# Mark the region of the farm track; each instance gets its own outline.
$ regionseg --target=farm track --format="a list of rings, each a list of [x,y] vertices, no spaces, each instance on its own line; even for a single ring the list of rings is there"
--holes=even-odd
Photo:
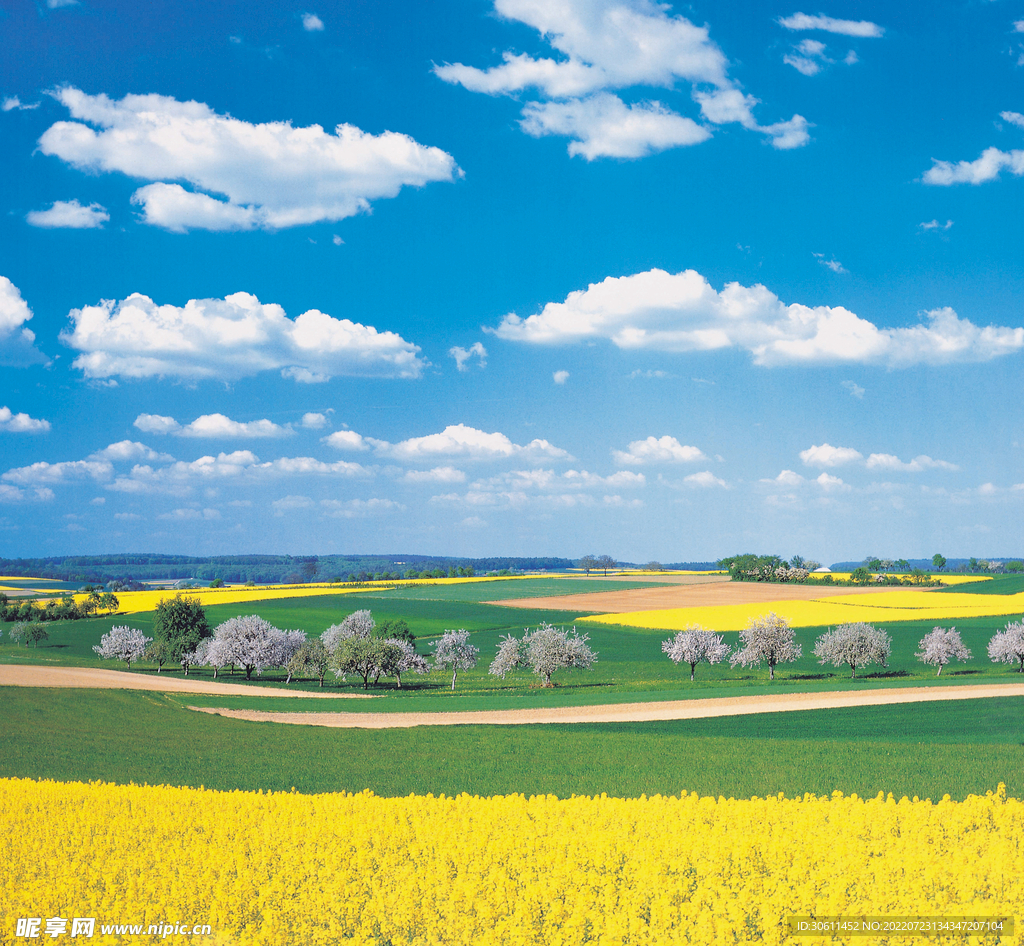
[[[97,668],[82,668],[59,666],[15,665],[0,664],[0,686],[117,689],[125,689],[184,693],[241,696],[303,697],[317,699],[375,699],[373,694],[321,693],[280,688],[261,688],[231,683],[200,680],[156,674],[152,676]]]
[[[514,710],[418,713],[291,713],[190,706],[189,709],[241,720],[339,728],[383,729],[422,726],[606,723],[678,720],[806,710],[1014,696],[1024,696],[1024,683],[945,687],[920,687],[834,693],[804,693],[662,702]]]

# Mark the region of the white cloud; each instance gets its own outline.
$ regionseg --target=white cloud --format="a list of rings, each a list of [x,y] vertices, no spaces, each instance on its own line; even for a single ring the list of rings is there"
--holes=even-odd
[[[405,506],[389,499],[372,498],[368,500],[353,499],[348,501],[330,500],[322,500],[320,504],[323,514],[335,518],[363,518],[390,512],[404,510]]]
[[[785,55],[782,60],[807,76],[812,76],[820,72],[823,65],[830,64],[834,61],[827,56],[825,44],[819,41],[809,39],[805,39],[794,48],[794,53]]]
[[[926,455],[921,455],[908,462],[901,461],[896,455],[873,453],[867,458],[866,465],[869,469],[880,469],[907,472],[919,472],[932,469],[941,469],[951,471],[958,471],[960,467],[947,461],[935,460]]]
[[[844,274],[848,273],[844,266],[837,260],[833,257],[826,260],[823,253],[813,253],[812,255],[817,259],[819,263],[829,269],[833,272],[839,274]]]
[[[863,459],[863,455],[855,449],[846,447],[834,447],[827,443],[815,445],[803,451],[799,455],[805,465],[829,468],[848,464]]]
[[[263,304],[253,295],[239,291],[222,299],[191,300],[183,307],[155,304],[152,298],[136,293],[119,303],[109,300],[69,312],[73,326],[60,334],[61,342],[82,352],[72,363],[90,378],[167,376],[180,378],[232,380],[274,369],[301,382],[325,381],[337,375],[417,378],[426,364],[417,354],[419,348],[396,334],[310,310],[291,320],[278,304]]]
[[[1018,127],[1024,128],[1024,115],[1018,112],[1010,111],[1004,111],[1000,113],[1000,117],[1005,121]]]
[[[303,29],[310,32],[324,31],[324,23],[316,14],[307,12],[302,14],[302,21]]]
[[[0,484],[0,502],[17,503],[29,501],[50,501],[54,499],[55,495],[51,489],[45,487],[28,490],[5,484]]]
[[[683,481],[686,485],[699,488],[727,488],[727,483],[709,471],[703,471],[686,476]]]
[[[455,359],[457,370],[461,372],[465,372],[469,370],[467,363],[474,356],[478,358],[478,365],[481,369],[487,365],[487,351],[481,342],[476,342],[468,350],[459,346],[453,346],[449,351],[449,355]]]
[[[221,516],[218,510],[210,508],[201,509],[191,508],[179,508],[166,513],[158,515],[158,519],[164,520],[183,521],[195,521],[199,520],[206,521],[219,519]]]
[[[173,461],[173,457],[169,455],[158,453],[142,443],[124,440],[119,442],[111,444],[105,448],[90,455],[89,459],[97,460],[108,460],[116,462],[138,461],[143,460],[148,462],[165,461]]]
[[[794,31],[819,30],[847,36],[866,38],[877,38],[884,36],[884,29],[871,21],[861,21],[843,20],[821,15],[814,16],[801,13],[796,13],[788,17],[779,18],[778,23],[785,28]]]
[[[50,430],[50,422],[44,419],[36,419],[23,412],[15,414],[6,406],[2,406],[0,410],[0,432],[21,433],[44,433]]]
[[[1024,32],[1024,20],[1019,20],[1014,22],[1014,28],[1015,32]]]
[[[97,481],[109,479],[113,473],[113,467],[107,459],[68,461],[51,464],[43,460],[24,467],[14,468],[3,474],[2,479],[7,482],[25,486],[32,486],[61,483],[73,480],[90,479]]]
[[[313,508],[316,504],[311,498],[299,495],[289,495],[270,503],[275,516],[283,516],[285,513],[301,509]]]
[[[47,0],[47,7],[50,9],[59,9],[79,5],[79,0]]]
[[[923,222],[918,225],[923,230],[928,231],[935,230],[944,231],[948,230],[952,227],[953,221],[949,218],[944,224],[940,224],[936,218],[928,222]]]
[[[201,416],[189,424],[174,432],[177,436],[199,438],[273,438],[287,436],[293,433],[290,427],[282,427],[266,419],[243,423],[231,419],[220,413]]]
[[[787,469],[782,471],[774,480],[769,480],[764,482],[773,482],[785,486],[792,487],[799,486],[807,482],[801,475],[793,471]]]
[[[137,521],[143,518],[139,515],[134,513],[127,513],[122,512],[113,514],[116,520],[127,521]]]
[[[683,352],[738,348],[749,350],[755,364],[769,367],[790,364],[862,363],[893,367],[983,361],[1024,349],[1024,328],[978,327],[946,307],[924,313],[926,322],[909,328],[881,328],[842,307],[787,305],[761,284],[748,287],[729,282],[720,293],[714,290],[703,276],[691,269],[674,275],[655,268],[644,273],[607,279],[570,294],[564,302],[548,302],[540,313],[524,319],[509,313],[492,333],[506,340],[542,344],[568,344],[606,338],[621,349]]]
[[[466,481],[466,473],[450,466],[443,466],[424,471],[414,470],[407,471],[402,478],[402,482],[411,483],[461,483]]]
[[[629,443],[627,451],[613,450],[612,455],[615,462],[621,465],[640,465],[651,463],[693,462],[707,458],[698,447],[680,444],[675,437],[665,435],[659,438],[650,436],[644,440]]]
[[[628,105],[617,96],[609,93],[599,93],[584,99],[573,99],[563,102],[532,102],[524,106],[520,128],[533,137],[556,135],[572,138],[567,151],[572,156],[579,155],[590,161],[600,157],[638,158],[674,147],[697,144],[711,137],[710,131],[688,118],[678,115],[657,102]]]
[[[932,168],[925,172],[922,179],[926,184],[946,186],[962,183],[976,185],[996,179],[1004,168],[1015,176],[1024,175],[1024,150],[1003,151],[991,146],[984,151],[974,162],[962,161],[955,163],[934,158]]]
[[[55,201],[48,210],[30,211],[26,216],[26,221],[33,226],[43,228],[93,229],[102,227],[110,218],[106,208],[96,202],[86,206],[81,205],[77,199],[69,201]]]
[[[340,430],[322,438],[322,442],[337,449],[345,450],[366,451],[374,444],[383,442],[363,438],[360,434],[350,430]]]
[[[115,172],[155,182],[137,189],[132,201],[142,206],[144,222],[182,233],[188,229],[229,230],[288,227],[322,221],[335,221],[369,210],[370,200],[396,196],[403,185],[422,186],[433,181],[451,181],[460,173],[452,157],[438,148],[426,147],[405,135],[387,131],[377,137],[343,123],[331,135],[318,125],[296,128],[288,121],[253,124],[214,112],[206,103],[182,102],[163,95],[127,95],[120,100],[85,93],[73,87],[60,87],[53,94],[77,120],[56,122],[38,139],[41,152],[56,156],[80,170]],[[198,190],[190,191],[170,181],[186,181]]]
[[[770,135],[774,147],[794,147],[807,141],[805,120],[799,116],[775,126],[758,126],[751,110],[758,100],[741,92],[728,74],[728,59],[710,38],[707,26],[697,26],[682,16],[670,16],[666,5],[644,0],[494,0],[497,15],[535,28],[560,56],[557,60],[504,51],[501,64],[484,70],[459,63],[435,66],[434,72],[440,79],[489,95],[525,92],[537,98],[524,104],[521,128],[533,136],[556,134],[570,137],[569,153],[592,160],[598,157],[638,158],[666,148],[696,144],[710,137],[710,130],[654,101],[629,105],[608,90],[657,87],[673,90],[679,81],[688,83],[704,119],[713,124],[739,122],[743,127]]]
[[[302,415],[301,424],[302,427],[308,429],[321,429],[328,424],[328,418],[324,413],[314,412],[308,412]]]
[[[162,415],[146,414],[140,414],[134,422],[134,426],[140,430],[147,433],[164,434],[172,433],[180,429],[178,422],[172,417]]]
[[[555,384],[560,385],[564,385],[570,376],[570,373],[566,370],[558,370],[553,373],[553,379]]]
[[[570,459],[569,454],[545,440],[536,439],[525,445],[517,445],[501,432],[488,433],[462,424],[448,426],[440,433],[410,439],[394,444],[378,441],[371,441],[380,454],[408,461],[414,461],[439,456],[459,456],[476,459],[491,459],[530,456],[537,458]]]
[[[25,366],[48,362],[47,358],[35,347],[35,334],[23,325],[34,316],[15,285],[6,277],[0,275],[0,365],[15,366]]]
[[[459,525],[469,528],[481,528],[487,526],[487,522],[478,516],[469,516],[460,521]]]
[[[858,399],[863,399],[865,393],[865,389],[851,380],[846,380],[841,382],[841,386],[847,390],[852,396]]]
[[[826,491],[848,491],[852,488],[840,478],[823,472],[817,477],[815,481],[820,487]]]
[[[40,103],[38,102],[27,104],[21,102],[18,96],[6,96],[0,104],[0,111],[7,112],[14,110],[32,110],[38,108]]]

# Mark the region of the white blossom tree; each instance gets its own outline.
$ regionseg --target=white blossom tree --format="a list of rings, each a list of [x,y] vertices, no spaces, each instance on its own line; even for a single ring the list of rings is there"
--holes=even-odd
[[[829,663],[837,667],[848,665],[851,669],[851,678],[855,677],[857,668],[875,662],[885,668],[891,652],[891,638],[882,630],[863,622],[838,625],[834,630],[829,630],[817,639],[814,649],[814,654],[821,664]]]
[[[285,668],[287,672],[286,684],[291,682],[292,675],[290,664],[291,660],[299,649],[306,641],[306,635],[304,631],[298,630],[283,630],[272,636],[273,660],[271,666]]]
[[[1011,622],[1006,625],[1005,630],[997,632],[988,645],[988,655],[993,662],[1019,663],[1018,671],[1024,673],[1024,622]]]
[[[588,669],[597,659],[597,654],[588,646],[589,635],[579,635],[574,626],[571,633],[543,622],[533,633],[527,627],[521,640],[509,635],[502,639],[497,654],[488,672],[502,678],[509,672],[518,667],[528,667],[542,679],[545,686],[552,686],[551,674],[560,669]]]
[[[662,649],[674,663],[688,663],[691,668],[691,683],[694,679],[696,665],[701,662],[712,664],[719,663],[729,655],[731,649],[724,641],[723,637],[700,625],[694,624],[677,633],[674,638],[662,642]]]
[[[734,653],[730,661],[731,666],[741,665],[745,667],[760,666],[762,661],[767,662],[770,670],[770,679],[774,681],[774,669],[779,663],[792,662],[798,659],[802,653],[802,647],[795,642],[794,632],[785,618],[771,612],[760,617],[750,619],[746,629],[740,632],[740,642],[744,647]]]
[[[14,624],[9,633],[12,640],[19,644],[23,643],[21,639],[25,637],[30,626],[30,622],[23,621],[19,621]]]
[[[370,611],[363,609],[355,612],[347,616],[341,623],[330,626],[320,637],[328,653],[333,653],[341,641],[355,637],[367,639],[372,636],[375,624]]]
[[[390,638],[383,641],[380,670],[382,675],[395,677],[397,688],[402,688],[401,674],[409,672],[420,674],[428,672],[430,668],[429,661],[417,652],[412,642],[399,638]]]
[[[454,692],[458,670],[471,669],[476,666],[480,649],[468,642],[469,632],[464,629],[454,630],[446,629],[441,639],[431,644],[434,648],[433,661],[433,669],[452,670],[452,681],[451,688]]]
[[[179,656],[179,663],[182,668],[186,677],[190,668],[194,666],[203,666],[209,663],[208,656],[210,647],[212,643],[212,638],[201,638],[195,649],[190,651],[182,650]],[[215,667],[214,677],[216,678],[218,668]]]
[[[130,669],[131,663],[142,658],[147,646],[154,639],[144,636],[141,630],[125,626],[114,626],[109,633],[102,636],[100,644],[93,647],[94,652],[104,659],[113,659],[124,660]]]
[[[254,670],[260,676],[265,668],[279,666],[283,650],[281,639],[285,634],[257,615],[233,617],[217,627],[207,653],[207,661],[215,665],[238,664],[246,671],[246,680],[250,680]]]
[[[919,641],[920,650],[915,654],[923,663],[939,667],[936,676],[941,674],[943,667],[954,659],[965,661],[971,659],[971,652],[963,643],[960,635],[954,627],[948,629],[936,626],[932,631]]]

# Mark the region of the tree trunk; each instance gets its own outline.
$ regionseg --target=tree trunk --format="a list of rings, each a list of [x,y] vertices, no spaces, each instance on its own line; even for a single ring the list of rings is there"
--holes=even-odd
[[[402,687],[401,681],[400,672],[396,672],[397,689]]]
[[[246,669],[246,679],[248,682],[251,678],[251,673],[253,668],[250,666],[246,666],[245,671]]]
[[[770,680],[774,681],[774,664],[770,663],[769,665],[770,671]]]
[[[285,684],[286,682],[286,686],[290,681],[292,677],[292,672],[289,668]]]
[[[942,671],[943,665],[941,664],[939,664],[939,668],[937,674],[937,678],[941,673],[941,669]]]
[[[695,677],[695,669],[696,663],[691,663],[691,682],[693,682]]]
[[[454,672],[453,673],[451,689],[453,692],[455,689],[455,685],[457,674],[457,669],[452,671]]]
[[[324,680],[323,676],[320,676],[319,679],[319,685],[322,689],[323,685],[323,680]]]

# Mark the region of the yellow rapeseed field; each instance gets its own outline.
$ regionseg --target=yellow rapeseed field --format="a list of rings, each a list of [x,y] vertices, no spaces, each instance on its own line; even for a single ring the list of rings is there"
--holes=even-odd
[[[474,946],[633,946],[663,944],[784,943],[792,915],[947,916],[1012,916],[1024,901],[1024,804],[1000,790],[959,802],[842,796],[730,800],[692,795],[631,799],[545,796],[380,798],[373,795],[229,792],[9,779],[0,781],[0,943],[19,943],[17,922],[93,918],[96,943],[134,942],[138,936],[101,933],[110,924],[210,926],[210,936],[171,937],[173,942],[236,944],[394,944]],[[852,942],[804,936],[789,943]],[[947,936],[942,943],[969,942],[965,936]],[[888,940],[859,936],[862,946]]]
[[[898,589],[871,595],[846,595],[808,600],[786,600],[784,586],[780,586],[780,598],[771,602],[653,610],[580,617],[576,618],[577,624],[599,623],[683,631],[690,624],[700,624],[719,632],[743,630],[750,619],[771,611],[785,617],[793,627],[814,627],[861,621],[870,623],[917,620],[955,623],[958,618],[1018,615],[1024,614],[1024,593],[1012,595],[989,595],[958,593],[937,594],[927,591]]]

